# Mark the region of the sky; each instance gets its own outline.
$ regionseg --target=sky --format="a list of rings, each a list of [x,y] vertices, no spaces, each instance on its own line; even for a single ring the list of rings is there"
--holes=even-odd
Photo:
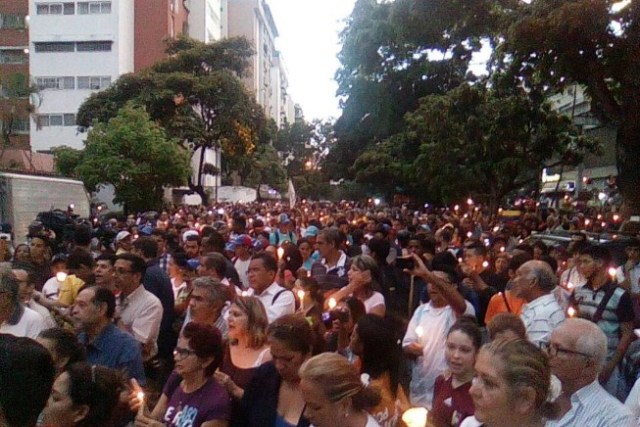
[[[344,27],[344,20],[352,11],[355,0],[266,0],[272,11],[279,34],[275,44],[282,54],[288,72],[289,90],[294,102],[301,105],[306,120],[310,121],[316,118],[325,119],[331,117],[339,118],[340,112],[336,96],[337,84],[333,78],[340,65],[337,56],[340,49],[338,34]]]

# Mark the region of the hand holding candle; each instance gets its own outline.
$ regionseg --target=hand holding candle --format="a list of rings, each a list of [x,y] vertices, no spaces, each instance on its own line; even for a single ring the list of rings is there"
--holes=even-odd
[[[334,298],[330,298],[328,301],[328,306],[330,310],[332,310],[336,307],[337,303],[335,299]]]
[[[303,290],[298,290],[297,293],[297,295],[300,300],[300,307],[303,312],[304,310],[304,305],[305,291]]]
[[[281,247],[277,249],[277,252],[278,260],[281,260],[284,254],[284,249]]]
[[[144,392],[140,391],[137,394],[137,398],[140,404],[137,415],[140,417],[143,417],[144,415],[144,407],[145,403],[144,398]]]

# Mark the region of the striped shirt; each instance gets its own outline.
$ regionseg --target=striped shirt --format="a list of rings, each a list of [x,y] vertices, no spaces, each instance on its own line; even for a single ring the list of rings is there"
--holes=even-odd
[[[571,409],[559,420],[554,420],[546,422],[546,427],[571,427],[575,426],[590,427],[632,427],[636,425],[632,412],[619,401],[608,393],[597,380],[575,392],[571,397]]]
[[[555,298],[553,294],[546,294],[524,305],[521,315],[521,317],[526,329],[529,341],[539,346],[543,343],[549,343],[551,332],[555,329],[565,320],[565,313]]]
[[[609,282],[597,289],[593,289],[592,285],[589,283],[580,288],[575,289],[573,297],[578,306],[579,317],[592,321],[598,307],[609,290],[614,287],[613,293],[606,306],[597,324],[607,337],[607,345],[608,351],[606,360],[610,360],[616,350],[620,340],[620,324],[634,321],[634,315],[631,298],[629,293],[612,282]]]

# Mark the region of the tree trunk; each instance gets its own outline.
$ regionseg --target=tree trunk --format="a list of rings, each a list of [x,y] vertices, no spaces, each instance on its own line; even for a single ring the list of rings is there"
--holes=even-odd
[[[208,206],[209,204],[209,197],[204,188],[202,185],[194,185],[190,180],[188,184],[190,189],[191,190],[201,196],[201,202],[204,206]]]
[[[640,168],[638,165],[638,159],[640,159],[640,119],[634,114],[627,114],[621,121],[617,134],[616,145],[616,151],[618,174],[618,186],[623,197],[623,215],[628,218],[629,215],[636,215],[640,214]]]

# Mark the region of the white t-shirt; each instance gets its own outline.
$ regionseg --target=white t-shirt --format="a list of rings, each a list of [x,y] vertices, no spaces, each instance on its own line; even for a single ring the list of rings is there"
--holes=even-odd
[[[410,400],[413,406],[421,406],[431,410],[435,379],[447,369],[447,365],[445,357],[445,350],[446,336],[450,328],[457,319],[456,315],[451,306],[436,308],[430,302],[419,306],[415,311],[410,321],[402,343],[403,348],[413,343],[417,343],[423,346],[423,353],[413,364],[410,386]],[[466,306],[464,315],[475,315],[475,310],[469,302],[465,301]]]
[[[44,320],[40,314],[33,310],[27,307],[24,307],[24,312],[18,323],[14,325],[10,325],[5,321],[0,327],[0,333],[9,334],[19,337],[26,337],[35,339],[44,328]]]
[[[41,292],[46,298],[57,301],[58,300],[60,284],[61,284],[57,279],[55,275],[46,281]]]
[[[470,416],[470,417],[465,418],[461,424],[460,423],[460,427],[481,427],[482,423],[477,420],[474,416]]]
[[[377,292],[374,292],[371,297],[370,296],[367,300],[363,301],[366,311],[366,313],[370,313],[373,308],[380,305],[384,307],[385,305],[385,301],[384,297],[381,293]]]
[[[251,259],[250,258],[245,261],[238,258],[234,263],[235,270],[237,271],[240,281],[245,289],[249,288],[248,275],[248,270]]]

